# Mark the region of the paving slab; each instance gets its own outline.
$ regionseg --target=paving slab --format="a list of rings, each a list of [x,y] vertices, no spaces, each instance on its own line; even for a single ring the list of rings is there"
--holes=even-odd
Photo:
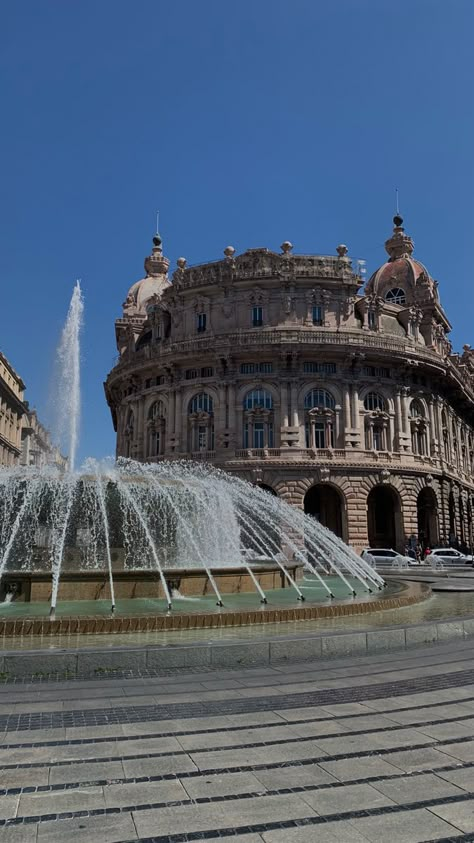
[[[342,787],[325,789],[317,791],[307,791],[301,797],[320,815],[342,814],[346,812],[372,809],[395,804],[393,800],[369,784],[355,784]]]
[[[280,830],[276,830],[263,833],[261,839],[266,843],[314,843],[348,843],[367,843],[367,838],[355,830],[354,826],[348,822],[329,822],[312,826],[305,826],[301,828],[295,828]],[[236,842],[240,843],[240,836]]]
[[[253,774],[248,772],[242,773],[237,772],[211,776],[203,775],[198,778],[187,778],[182,780],[182,784],[190,798],[194,799],[221,796],[234,795],[253,792],[258,793],[263,793],[268,789],[262,782],[257,773]],[[280,783],[277,787],[291,787],[287,776],[285,785]]]
[[[241,799],[220,803],[195,804],[191,806],[181,806],[179,810],[179,829],[180,833],[243,827],[255,824],[302,818],[315,815],[314,811],[299,796],[297,795],[259,796],[252,799]],[[159,831],[160,835],[175,833],[177,828],[177,812],[173,807],[155,810],[134,812],[133,816],[139,837],[151,836]]]
[[[357,832],[361,834],[372,843],[378,843],[382,840],[390,841],[390,843],[419,843],[438,838],[449,838],[460,834],[459,830],[454,826],[438,817],[426,809],[415,810],[351,820],[351,824]]]
[[[53,822],[48,821],[40,823],[37,827],[37,843],[64,843],[70,839],[77,843],[117,843],[121,841],[131,841],[137,839],[137,834],[131,814],[126,813],[103,816],[81,817]],[[33,824],[34,829],[36,834],[36,828]]]
[[[373,782],[373,786],[394,801],[400,804],[460,795],[464,792],[461,787],[457,787],[449,780],[439,777],[447,774],[436,774],[428,773],[421,775],[407,775],[393,780]],[[474,789],[474,778],[472,770],[463,770],[469,775],[473,791]]]
[[[28,794],[22,794],[20,800],[18,808],[18,816],[34,816],[65,812],[88,811],[105,808],[105,802],[103,787],[82,787],[63,791],[53,791]]]

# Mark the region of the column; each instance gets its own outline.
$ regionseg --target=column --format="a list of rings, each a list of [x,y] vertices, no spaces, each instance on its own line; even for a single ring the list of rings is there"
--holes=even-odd
[[[175,434],[176,426],[176,393],[174,390],[170,395],[169,403],[168,424],[168,434],[167,438],[169,439],[174,438]]]
[[[297,383],[291,383],[291,405],[292,427],[299,427],[299,417],[297,397]]]
[[[345,383],[343,387],[343,393],[344,415],[344,424],[346,432],[351,429],[352,425],[351,418],[350,395],[349,384]]]
[[[436,434],[436,423],[435,419],[434,402],[431,398],[428,403],[429,413],[430,426],[429,437],[429,445],[427,453],[434,456],[438,454],[439,450],[438,445],[438,438]]]
[[[224,434],[227,426],[226,421],[226,387],[223,383],[218,386],[218,401],[219,405],[215,414],[214,438],[215,442],[214,444],[216,449],[221,449],[223,446],[226,438]]]
[[[340,447],[340,442],[341,420],[341,407],[336,405],[335,412],[335,420],[334,443],[334,447],[336,448]],[[329,441],[330,443],[330,438]]]
[[[240,443],[242,433],[236,430],[236,393],[235,384],[229,382],[227,389],[228,426],[229,432],[229,448],[238,448],[242,447]]]
[[[281,416],[281,427],[283,428],[288,427],[289,414],[288,413],[288,388],[286,382],[282,382],[280,385],[280,394]]]
[[[360,425],[359,402],[359,397],[358,388],[356,384],[352,384],[352,427],[354,431],[357,435],[355,443],[356,447],[360,447]]]
[[[403,427],[402,412],[400,390],[397,389],[395,393],[395,425],[397,440],[398,440],[397,449],[401,451],[401,435],[403,432]]]
[[[395,440],[395,418],[392,414],[389,416],[388,427],[388,434],[389,440],[387,444],[387,450],[391,452],[396,449]]]
[[[182,395],[180,389],[178,388],[175,393],[175,418],[174,425],[175,447],[178,452],[183,450],[183,440],[186,435],[186,426],[183,432],[182,405]]]
[[[403,429],[408,439],[410,439],[409,409],[408,406],[408,390],[405,386],[402,391],[402,411],[403,425]]]

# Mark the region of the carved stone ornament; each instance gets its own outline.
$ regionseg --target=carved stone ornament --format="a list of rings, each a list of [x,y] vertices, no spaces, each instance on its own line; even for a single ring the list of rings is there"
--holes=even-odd
[[[321,467],[318,473],[320,482],[325,482],[329,481],[330,477],[330,469],[327,467]]]
[[[433,482],[433,477],[431,474],[427,474],[425,477],[425,482],[427,486],[432,484]]]
[[[391,481],[391,473],[388,469],[384,469],[382,470],[381,470],[379,475],[381,483],[386,484],[390,483]]]

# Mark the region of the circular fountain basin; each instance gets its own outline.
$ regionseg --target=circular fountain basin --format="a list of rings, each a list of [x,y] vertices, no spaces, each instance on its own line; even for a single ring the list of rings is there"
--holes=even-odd
[[[115,614],[111,614],[110,600],[67,600],[58,602],[55,620],[48,620],[49,604],[46,600],[29,603],[16,601],[0,604],[0,634],[4,636],[21,636],[117,633],[169,630],[192,630],[320,619],[359,615],[410,606],[427,598],[431,592],[427,584],[391,581],[383,591],[371,592],[367,591],[354,597],[341,587],[339,577],[326,577],[325,581],[336,596],[332,599],[327,597],[327,592],[315,577],[308,576],[298,581],[305,601],[298,601],[296,592],[290,588],[276,588],[267,591],[267,605],[260,604],[258,593],[243,592],[223,595],[224,607],[217,606],[215,596],[209,594],[194,598],[183,596],[173,598],[173,610],[168,612],[166,600],[151,597],[117,600]]]

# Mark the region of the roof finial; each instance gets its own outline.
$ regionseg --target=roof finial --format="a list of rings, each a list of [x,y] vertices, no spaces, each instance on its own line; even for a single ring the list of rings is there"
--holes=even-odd
[[[396,199],[396,213],[394,217],[393,216],[393,220],[395,227],[399,228],[401,227],[403,223],[403,219],[400,214],[399,207],[399,192],[398,188],[395,189]]]
[[[153,238],[153,243],[155,248],[162,252],[162,239],[159,233],[159,209],[156,213],[156,233]]]

